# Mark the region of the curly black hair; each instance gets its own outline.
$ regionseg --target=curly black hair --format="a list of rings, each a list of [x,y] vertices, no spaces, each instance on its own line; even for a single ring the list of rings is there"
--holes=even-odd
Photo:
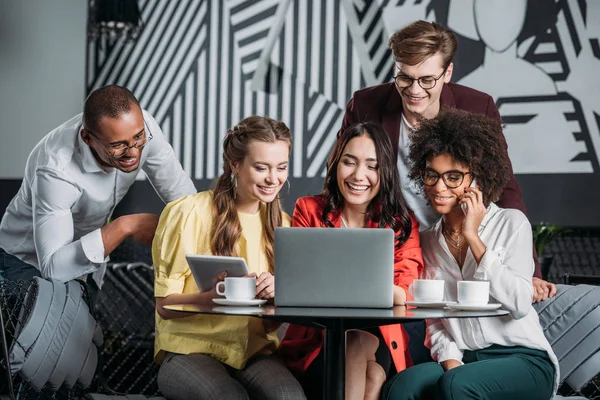
[[[412,224],[409,212],[401,191],[400,180],[391,140],[381,125],[373,122],[365,122],[352,125],[342,132],[336,143],[327,163],[327,172],[322,195],[325,199],[325,205],[323,209],[321,219],[326,226],[334,227],[328,217],[329,213],[343,210],[344,200],[338,185],[337,176],[338,165],[347,144],[353,139],[367,134],[374,142],[380,174],[380,187],[379,192],[371,201],[367,209],[371,221],[377,222],[379,227],[390,227],[396,232],[400,231],[397,237],[397,247],[401,247],[407,240],[411,233]]]
[[[409,150],[409,157],[411,164],[409,178],[418,184],[422,190],[424,186],[421,177],[428,161],[437,156],[447,154],[457,162],[468,168],[472,175],[476,179],[482,193],[485,205],[498,200],[510,178],[511,166],[503,136],[501,124],[497,121],[482,115],[455,109],[444,108],[435,119],[420,121],[418,129],[413,133]]]

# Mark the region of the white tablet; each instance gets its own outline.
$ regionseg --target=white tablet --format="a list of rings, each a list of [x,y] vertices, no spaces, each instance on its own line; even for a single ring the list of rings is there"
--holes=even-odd
[[[204,255],[187,254],[186,258],[198,288],[202,291],[207,291],[212,289],[212,281],[215,275],[220,272],[227,271],[227,277],[240,277],[250,274],[245,259],[240,257]]]

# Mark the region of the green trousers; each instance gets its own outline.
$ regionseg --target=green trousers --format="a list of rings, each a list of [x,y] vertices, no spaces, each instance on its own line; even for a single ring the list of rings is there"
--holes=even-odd
[[[547,400],[551,398],[553,391],[555,368],[546,352],[522,347],[506,347],[494,345],[485,349],[474,351],[465,351],[463,355],[463,365],[446,372],[439,364],[432,362],[420,364],[409,368],[395,375],[383,388],[381,398],[385,400],[414,400],[418,399],[459,400],[465,399],[512,400]]]

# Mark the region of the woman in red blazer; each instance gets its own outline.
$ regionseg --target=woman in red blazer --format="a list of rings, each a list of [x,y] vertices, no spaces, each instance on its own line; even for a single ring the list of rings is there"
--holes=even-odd
[[[379,124],[369,122],[354,125],[345,130],[339,138],[328,161],[328,170],[322,195],[299,198],[293,211],[292,226],[300,227],[363,228],[382,228],[393,229],[396,234],[394,262],[394,305],[402,305],[409,299],[408,286],[421,272],[423,265],[417,221],[407,208],[401,192],[400,181],[392,145],[388,136]],[[411,363],[407,345],[409,338],[400,324],[364,330],[349,331],[347,337],[346,358],[346,399],[378,399],[381,387],[387,377],[406,368]],[[290,369],[296,373],[304,387],[308,398],[320,398],[323,372],[323,361],[320,355],[323,344],[323,330],[295,325],[290,325],[278,351]]]

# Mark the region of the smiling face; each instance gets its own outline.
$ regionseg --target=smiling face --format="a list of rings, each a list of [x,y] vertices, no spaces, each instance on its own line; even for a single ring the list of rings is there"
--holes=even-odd
[[[396,87],[402,99],[403,108],[403,112],[408,121],[413,125],[418,121],[419,117],[430,119],[434,118],[439,113],[440,107],[440,97],[444,84],[449,82],[452,74],[453,64],[450,64],[443,75],[444,68],[442,56],[438,53],[428,58],[420,64],[412,66],[400,63],[395,63],[395,75],[404,75],[415,79],[411,86],[404,88]],[[433,77],[437,78],[441,76],[432,89],[423,89],[419,84],[417,79],[423,77]]]
[[[345,206],[351,206],[359,209],[364,212],[368,205],[379,192],[380,184],[380,174],[375,145],[373,141],[366,133],[349,141],[342,152],[342,155],[337,166],[337,180],[339,189],[344,199]]]
[[[112,118],[105,116],[101,117],[93,131],[82,130],[82,138],[90,147],[97,161],[102,165],[116,168],[127,173],[135,171],[139,166],[143,148],[129,148],[126,152],[123,157],[117,158],[113,157],[112,154],[118,154],[128,146],[132,146],[137,142],[144,140],[148,134],[145,130],[145,126],[142,111],[138,106],[132,105],[130,111],[122,114],[117,118]]]
[[[445,183],[441,175],[434,186],[424,186],[425,193],[435,211],[439,214],[447,214],[451,213],[462,212],[459,205],[460,197],[464,194],[465,190],[471,183],[471,175],[467,174],[457,188],[449,188]],[[426,169],[442,174],[451,171],[456,171],[464,173],[470,172],[468,168],[454,160],[448,153],[434,157],[426,163]],[[449,178],[453,180],[448,182],[452,185],[456,182],[455,178]],[[459,173],[454,176],[459,176]]]
[[[247,155],[241,163],[232,166],[232,170],[237,179],[236,204],[240,205],[246,210],[250,208],[257,209],[259,201],[267,203],[274,201],[277,195],[288,177],[288,167],[290,147],[288,142],[281,140],[274,142],[265,142],[255,140],[249,143]]]

